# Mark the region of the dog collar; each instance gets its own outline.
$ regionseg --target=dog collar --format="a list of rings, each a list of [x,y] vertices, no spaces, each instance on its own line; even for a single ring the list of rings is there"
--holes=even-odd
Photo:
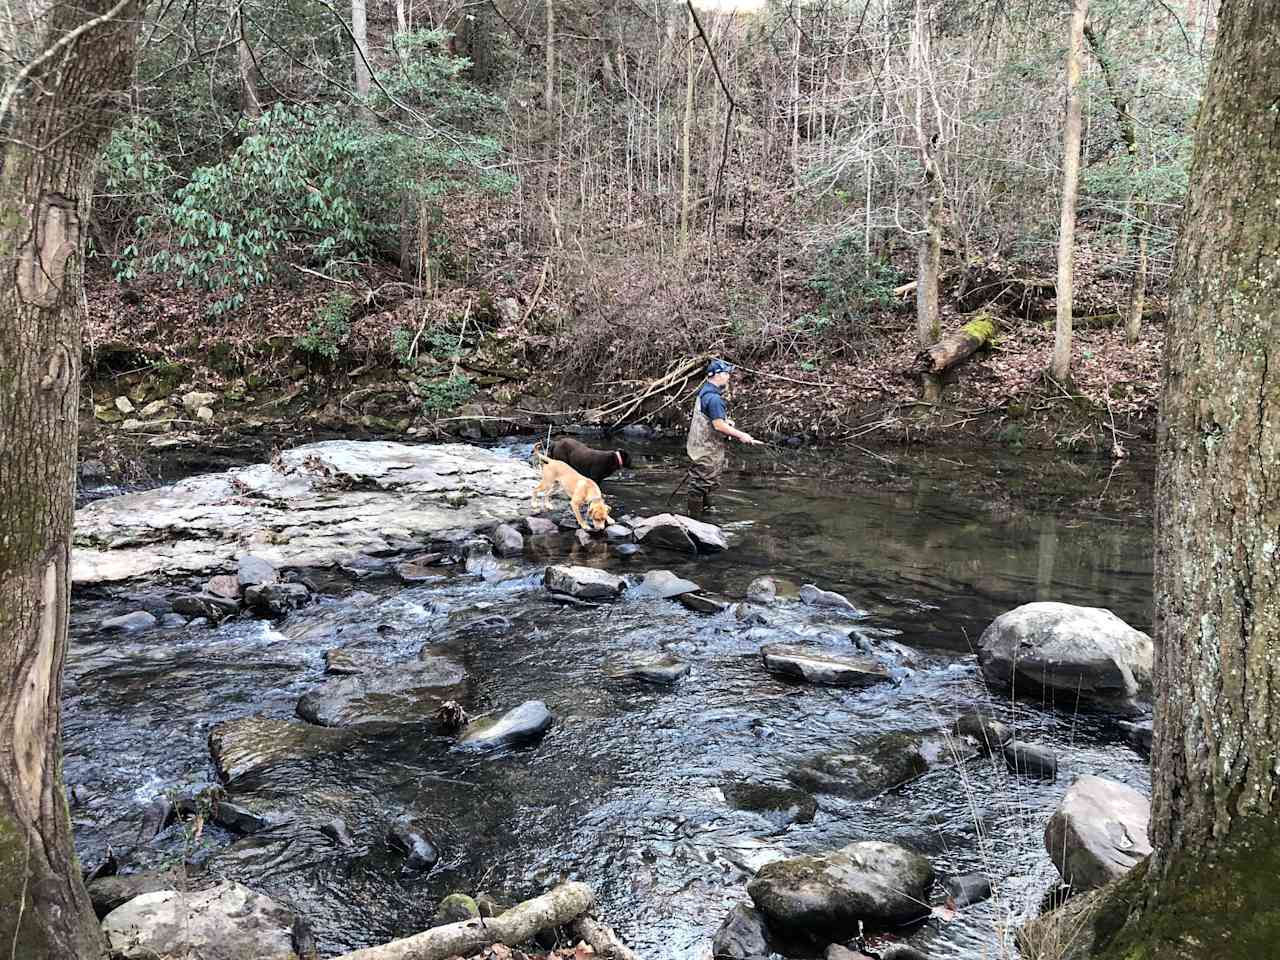
[[[614,451],[617,462],[618,467],[621,468],[624,466],[621,451]]]

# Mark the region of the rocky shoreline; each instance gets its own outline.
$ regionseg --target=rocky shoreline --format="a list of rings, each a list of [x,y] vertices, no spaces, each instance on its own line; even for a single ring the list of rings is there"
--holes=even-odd
[[[209,734],[209,750],[221,784],[196,796],[153,802],[151,836],[173,823],[206,820],[270,849],[341,851],[354,844],[344,821],[260,804],[240,788],[280,766],[340,754],[369,730],[428,729],[458,750],[481,753],[528,750],[559,722],[542,700],[503,704],[481,716],[468,716],[469,666],[435,636],[419,647],[415,659],[387,662],[302,614],[323,591],[324,573],[425,584],[446,568],[494,584],[513,581],[551,601],[593,607],[620,602],[678,603],[722,622],[758,651],[757,669],[791,683],[851,690],[903,683],[918,668],[912,648],[851,628],[866,614],[844,596],[816,585],[757,577],[739,598],[720,596],[666,569],[622,577],[591,563],[536,564],[538,539],[569,537],[564,517],[528,516],[528,495],[536,476],[528,464],[498,452],[459,445],[426,446],[330,441],[294,448],[271,462],[91,503],[77,513],[74,566],[77,589],[148,598],[145,606],[103,620],[100,633],[138,637],[203,620],[211,624],[247,616],[298,626],[325,649],[326,677],[297,699],[296,720],[248,715],[220,723]],[[866,840],[818,854],[761,862],[747,888],[753,904],[733,908],[716,938],[716,955],[748,960],[800,938],[819,948],[863,948],[860,930],[917,926],[951,901],[982,899],[980,878],[939,875],[927,856],[902,844]],[[1032,602],[998,617],[978,641],[980,667],[990,687],[1058,706],[1066,691],[1085,691],[1090,709],[1127,718],[1142,713],[1150,688],[1151,640],[1105,610]],[[874,799],[920,778],[984,758],[998,758],[1014,776],[1054,780],[1058,758],[979,712],[933,729],[855,736],[842,751],[797,758],[786,789],[741,782],[725,793],[785,827],[829,803]],[[1145,799],[1098,777],[1076,782],[1045,831],[1046,849],[1067,882],[1082,890],[1133,865]],[[210,861],[182,903],[213,925],[187,946],[222,943],[229,956],[306,957],[309,950],[304,922],[265,895],[217,875],[239,843]],[[91,888],[118,957],[174,947],[173,872],[107,876],[112,869],[99,864]],[[732,551],[736,535],[677,514],[634,517],[579,546],[595,557],[696,555]],[[687,682],[691,658],[669,652],[600,665],[601,681],[665,685]],[[430,872],[441,856],[430,825],[403,818],[388,823],[381,844],[412,873]],[[507,630],[510,623],[480,619],[471,628]],[[796,619],[816,616],[827,626],[815,632]],[[346,600],[359,613],[359,592]]]

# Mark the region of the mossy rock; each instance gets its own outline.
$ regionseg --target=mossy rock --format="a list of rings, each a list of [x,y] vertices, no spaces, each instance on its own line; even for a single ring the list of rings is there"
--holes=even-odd
[[[433,926],[439,926],[474,919],[482,916],[480,908],[476,900],[468,895],[460,893],[452,893],[445,897],[438,906],[433,916],[432,921]]]

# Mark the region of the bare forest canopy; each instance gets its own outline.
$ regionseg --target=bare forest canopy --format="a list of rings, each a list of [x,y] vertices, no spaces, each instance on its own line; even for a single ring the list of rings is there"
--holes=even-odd
[[[1069,2],[886,0],[684,4],[653,0],[495,0],[442,3],[417,0],[233,0],[223,5],[164,0],[147,5],[130,111],[101,163],[91,236],[96,261],[125,286],[185,288],[193,313],[149,332],[156,345],[177,341],[197,322],[247,336],[285,331],[310,353],[332,360],[369,351],[444,346],[465,334],[464,302],[514,300],[521,334],[560,350],[563,375],[656,377],[674,360],[715,351],[812,372],[835,360],[858,366],[890,342],[912,367],[917,247],[931,225],[940,245],[941,333],[963,326],[968,312],[996,308],[1004,315],[996,348],[1040,350],[1055,298],[1053,265],[1061,201]],[[1216,26],[1215,4],[1198,0],[1095,0],[1089,6],[1081,71],[1082,123],[1075,249],[1077,328],[1124,326],[1138,285],[1150,292],[1135,308],[1146,354],[1121,357],[1135,383],[1150,377],[1190,156],[1191,132]],[[264,289],[315,294],[305,310],[267,310],[258,299]],[[121,336],[122,320],[91,317],[91,340]],[[1114,393],[1118,403],[1151,403],[1151,394]],[[1034,354],[1001,389],[1014,394]],[[395,305],[408,298],[419,312],[408,319]]]

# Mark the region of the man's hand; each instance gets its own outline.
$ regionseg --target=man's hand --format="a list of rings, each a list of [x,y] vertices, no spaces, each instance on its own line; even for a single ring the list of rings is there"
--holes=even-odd
[[[749,434],[743,433],[740,439],[742,442],[748,445],[763,445],[764,441],[759,440],[753,437]]]

